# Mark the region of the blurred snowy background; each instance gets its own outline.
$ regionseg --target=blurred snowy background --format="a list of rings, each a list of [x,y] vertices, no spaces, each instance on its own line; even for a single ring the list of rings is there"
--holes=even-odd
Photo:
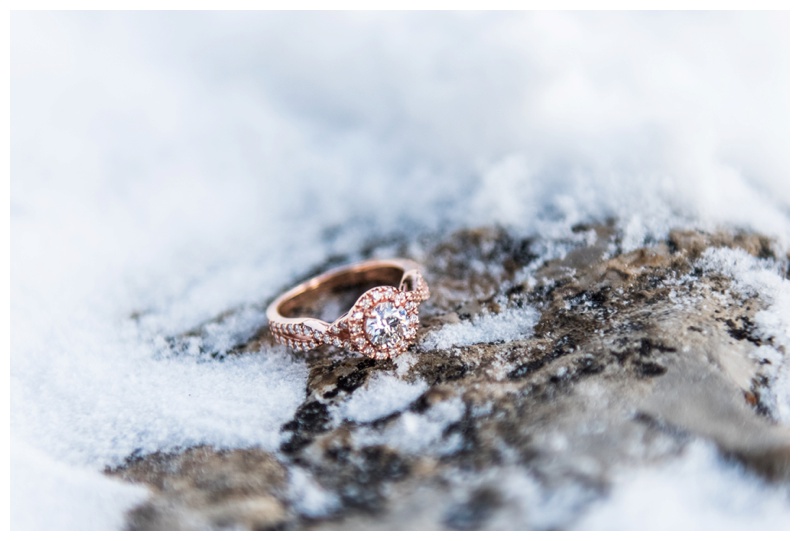
[[[410,234],[497,223],[522,231],[559,232],[577,223],[614,217],[624,232],[627,249],[662,237],[672,227],[747,227],[789,242],[788,151],[788,15],[777,13],[421,13],[415,14],[251,13],[16,13],[12,15],[11,303],[12,528],[116,528],[124,526],[124,511],[144,497],[146,491],[107,479],[99,472],[133,453],[197,444],[278,447],[280,428],[304,397],[306,368],[275,349],[230,366],[157,358],[158,337],[186,329],[233,306],[266,298],[307,268],[378,235]],[[788,527],[788,499],[766,486],[749,500],[726,497],[750,481],[703,451],[688,463],[632,480],[668,492],[672,475],[700,476],[699,490],[722,497],[687,497],[654,523],[624,515],[633,502],[622,492],[586,523],[593,527]]]

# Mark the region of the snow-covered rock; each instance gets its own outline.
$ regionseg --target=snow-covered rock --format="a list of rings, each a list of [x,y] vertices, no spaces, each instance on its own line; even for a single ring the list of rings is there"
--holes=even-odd
[[[697,526],[779,528],[787,526],[784,431],[789,421],[788,245],[788,14],[773,12],[600,13],[16,12],[11,15],[11,528],[98,529],[118,527],[247,528],[308,526],[497,528]],[[327,350],[301,357],[271,344],[262,319],[266,302],[299,280],[338,262],[402,253],[425,264],[433,292],[417,347],[392,362],[373,363]],[[704,486],[662,520],[624,522],[625,508],[647,482],[673,496],[684,474]],[[147,491],[98,477],[103,471],[147,484]],[[667,391],[674,385],[704,404],[694,409]],[[743,499],[720,500],[714,495],[736,490]]]

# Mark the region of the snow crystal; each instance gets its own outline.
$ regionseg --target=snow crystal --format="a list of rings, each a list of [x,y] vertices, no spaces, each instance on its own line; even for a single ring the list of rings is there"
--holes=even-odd
[[[426,335],[419,345],[423,351],[437,350],[470,345],[480,343],[488,343],[500,340],[517,340],[530,335],[539,318],[539,313],[532,306],[521,309],[506,309],[497,314],[482,314],[473,319],[445,325],[441,328]]]
[[[377,373],[354,392],[350,398],[337,409],[335,415],[358,422],[371,422],[403,409],[416,400],[428,387],[427,383],[422,380],[410,383],[398,379],[391,374],[383,373]]]
[[[407,374],[409,370],[415,366],[419,359],[418,357],[407,351],[394,359],[394,363],[396,368],[395,372],[399,377],[403,377]]]

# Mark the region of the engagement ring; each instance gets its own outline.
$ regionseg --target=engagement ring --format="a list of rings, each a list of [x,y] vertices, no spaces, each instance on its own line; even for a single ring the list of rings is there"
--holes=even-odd
[[[408,259],[387,259],[366,261],[333,269],[298,285],[280,296],[271,303],[266,313],[270,329],[278,342],[300,351],[307,351],[328,344],[355,351],[373,359],[393,358],[406,351],[416,337],[419,322],[418,305],[430,296],[428,285],[422,277],[420,265]],[[308,313],[314,310],[321,313],[324,299],[343,295],[354,288],[363,288],[375,285],[359,296],[346,313],[335,316],[329,323],[323,315]]]

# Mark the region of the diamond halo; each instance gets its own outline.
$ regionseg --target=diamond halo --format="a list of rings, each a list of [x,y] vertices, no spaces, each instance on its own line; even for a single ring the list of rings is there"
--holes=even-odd
[[[418,303],[411,299],[411,295],[391,286],[379,286],[371,289],[362,295],[348,314],[348,320],[351,343],[356,351],[375,359],[393,358],[407,350],[416,335],[419,321],[418,314]]]

